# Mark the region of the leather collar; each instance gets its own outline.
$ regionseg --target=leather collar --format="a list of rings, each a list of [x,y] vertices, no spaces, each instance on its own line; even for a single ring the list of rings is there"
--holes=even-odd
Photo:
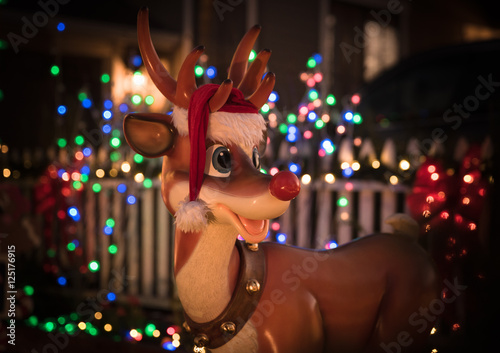
[[[240,266],[237,283],[230,301],[227,306],[218,317],[208,322],[202,323],[198,323],[194,321],[184,312],[185,320],[185,328],[194,335],[194,342],[197,347],[206,347],[210,349],[214,349],[223,345],[233,338],[243,327],[253,314],[261,297],[264,287],[266,276],[266,261],[264,251],[258,247],[258,244],[251,244],[242,242],[237,239],[236,244],[240,257]]]

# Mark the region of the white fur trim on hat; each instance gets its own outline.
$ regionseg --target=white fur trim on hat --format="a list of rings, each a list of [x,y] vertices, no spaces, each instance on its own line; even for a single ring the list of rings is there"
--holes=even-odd
[[[185,232],[197,232],[201,231],[206,227],[208,222],[207,218],[207,214],[209,211],[209,209],[204,201],[200,200],[194,201],[189,201],[189,195],[183,201],[179,202],[179,208],[175,214],[175,224],[178,229]]]
[[[399,235],[405,235],[409,237],[414,240],[418,240],[419,236],[419,226],[418,222],[408,215],[401,213],[396,213],[385,219],[385,223],[393,227],[393,233]]]
[[[238,113],[222,112],[218,111],[209,115],[209,120],[207,132],[207,138],[211,140],[226,144],[230,143],[241,144],[247,147],[258,146],[264,137],[263,131],[266,131],[266,124],[264,119],[261,114],[251,113]],[[172,115],[174,125],[181,136],[188,136],[188,110],[175,105]]]

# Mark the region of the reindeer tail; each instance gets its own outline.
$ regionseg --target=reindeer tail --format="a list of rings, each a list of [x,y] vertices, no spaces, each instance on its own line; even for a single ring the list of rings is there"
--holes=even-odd
[[[419,224],[412,218],[409,215],[401,213],[397,213],[385,219],[385,223],[391,225],[393,228],[393,233],[397,235],[401,235],[409,237],[413,240],[417,241],[419,236]]]

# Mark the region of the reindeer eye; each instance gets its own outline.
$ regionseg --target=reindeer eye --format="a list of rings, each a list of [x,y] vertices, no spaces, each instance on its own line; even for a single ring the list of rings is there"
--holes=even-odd
[[[260,169],[261,164],[260,161],[260,157],[259,152],[257,147],[254,147],[252,153],[252,161],[254,165],[257,169]]]
[[[231,156],[230,152],[228,148],[224,146],[216,144],[211,146],[207,148],[206,159],[206,166],[205,173],[211,176],[220,177],[228,177],[231,172]]]

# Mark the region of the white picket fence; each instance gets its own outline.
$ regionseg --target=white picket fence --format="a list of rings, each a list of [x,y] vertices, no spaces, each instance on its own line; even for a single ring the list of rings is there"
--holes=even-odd
[[[157,179],[151,188],[147,189],[132,181],[111,179],[101,181],[102,189],[97,195],[89,188],[85,192],[85,205],[82,213],[85,253],[88,261],[96,259],[100,262],[99,285],[105,289],[114,274],[124,272],[126,283],[122,293],[117,294],[138,296],[142,303],[154,306],[166,306],[175,295],[173,276],[174,225],[173,220],[162,201],[160,183]],[[288,235],[286,243],[311,248],[323,248],[329,241],[334,240],[340,245],[351,240],[374,232],[392,230],[382,221],[395,212],[405,212],[405,201],[408,188],[401,186],[394,186],[372,181],[350,181],[346,191],[346,181],[339,180],[332,184],[320,181],[309,185],[304,185],[298,197],[292,202],[288,211],[274,222],[281,224],[278,232]],[[116,221],[113,232],[110,236],[103,233],[107,218],[112,218]],[[124,182],[129,186],[126,193],[119,193],[116,186]],[[345,197],[348,201],[347,206],[341,207],[336,204],[339,197]],[[108,247],[112,243],[117,245],[119,250],[116,254],[109,254]],[[129,194],[135,195],[137,201],[133,204],[127,204],[126,199]],[[274,231],[270,238],[271,242],[276,235]]]
[[[125,283],[123,294],[141,297],[141,302],[154,306],[166,306],[174,293],[173,284],[173,251],[174,237],[173,220],[162,201],[160,184],[158,179],[151,188],[146,188],[130,180],[121,180],[111,179],[100,181],[102,188],[99,193],[94,193],[89,187],[86,191],[85,208],[84,212],[85,252],[88,261],[97,260],[100,264],[99,276],[100,287],[108,289],[108,284],[112,282],[112,277],[119,275]],[[111,235],[105,235],[104,230],[107,218],[111,218],[116,222]],[[108,248],[110,244],[116,244],[119,251],[115,254],[110,254]],[[121,193],[117,191],[117,186],[123,183],[127,185],[127,192]],[[135,196],[136,202],[132,204],[127,203],[126,199],[130,195]]]

